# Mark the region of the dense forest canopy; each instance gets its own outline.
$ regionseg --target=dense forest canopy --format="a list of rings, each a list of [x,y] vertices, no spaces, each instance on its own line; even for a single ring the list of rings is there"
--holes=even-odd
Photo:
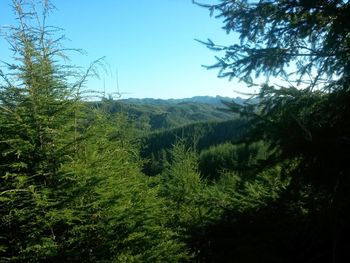
[[[17,23],[10,27],[5,36],[13,53],[13,58],[1,58],[0,109],[0,262],[318,262],[349,262],[350,211],[349,180],[350,105],[349,74],[350,40],[349,27],[350,3],[346,1],[312,1],[282,0],[274,1],[220,0],[216,4],[194,3],[208,9],[212,15],[222,20],[227,33],[237,32],[241,41],[227,46],[218,45],[210,40],[204,43],[218,54],[218,62],[208,68],[219,69],[219,77],[239,78],[249,85],[255,85],[255,76],[266,75],[266,82],[250,100],[224,102],[230,112],[196,102],[183,101],[175,105],[150,100],[144,105],[137,100],[125,102],[103,97],[101,101],[85,101],[84,96],[89,93],[85,80],[94,73],[99,60],[83,72],[62,62],[67,49],[63,47],[59,28],[47,25],[52,6],[49,1],[12,0]],[[271,76],[286,79],[278,86],[268,82]]]

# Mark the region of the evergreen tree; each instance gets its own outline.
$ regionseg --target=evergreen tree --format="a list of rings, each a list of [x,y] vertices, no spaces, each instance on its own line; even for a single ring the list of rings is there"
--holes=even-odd
[[[75,90],[64,80],[68,76],[64,69],[55,64],[55,58],[59,55],[60,47],[53,37],[54,28],[49,27],[44,23],[51,8],[50,3],[44,2],[41,7],[43,14],[41,21],[34,7],[22,1],[13,1],[13,7],[18,19],[18,26],[12,27],[7,38],[15,56],[14,62],[7,64],[9,70],[0,72],[2,79],[0,94],[0,134],[1,164],[0,172],[1,180],[1,234],[3,258],[16,261],[38,262],[57,253],[59,232],[64,230],[64,225],[69,223],[69,217],[63,207],[64,199],[61,195],[62,190],[68,179],[60,174],[60,165],[73,151],[74,137],[73,116],[76,106],[73,98]],[[38,23],[33,25],[37,18]]]
[[[138,155],[138,150],[132,142],[132,138],[127,138],[128,130],[124,124],[117,123],[108,117],[102,112],[97,111],[85,134],[86,139],[79,142],[77,155],[72,162],[67,162],[63,167],[64,172],[71,175],[74,182],[68,190],[69,196],[69,206],[74,212],[79,224],[74,224],[64,237],[66,241],[58,261],[87,262],[179,262],[188,258],[186,250],[183,244],[179,239],[177,232],[168,227],[170,218],[165,208],[165,201],[157,195],[157,188],[150,187],[148,177],[144,176],[140,171],[141,164]]]
[[[46,26],[45,22],[48,14],[52,7],[48,1],[44,1],[42,6],[19,0],[14,0],[13,4],[19,23],[18,27],[13,27],[8,37],[9,43],[13,49],[15,57],[14,63],[7,63],[8,70],[0,72],[2,79],[0,91],[0,216],[0,253],[1,261],[8,262],[178,262],[188,259],[187,252],[175,231],[168,227],[169,218],[164,207],[164,200],[157,196],[157,189],[149,185],[148,178],[141,174],[137,147],[131,142],[133,131],[121,115],[111,120],[107,118],[105,113],[95,112],[91,109],[84,109],[81,99],[81,88],[92,67],[72,85],[67,80],[78,75],[68,67],[58,64],[61,60],[60,38],[55,39],[55,28]],[[43,16],[38,15],[42,10]]]
[[[236,77],[252,85],[256,76],[265,75],[268,81],[271,76],[284,78],[288,83],[276,87],[267,83],[262,86],[259,94],[255,95],[260,103],[241,106],[234,103],[230,104],[231,109],[249,119],[250,136],[246,137],[247,141],[269,140],[276,151],[267,164],[290,161],[291,165],[285,172],[292,172],[293,178],[289,188],[289,197],[302,198],[302,189],[308,185],[317,188],[316,199],[322,203],[311,209],[312,213],[319,214],[324,225],[322,242],[314,241],[313,246],[326,252],[322,255],[310,255],[310,258],[317,258],[318,262],[332,258],[332,262],[339,262],[342,257],[346,257],[346,251],[350,245],[346,237],[350,231],[348,211],[350,207],[348,191],[350,184],[349,177],[349,149],[350,127],[349,118],[350,94],[349,61],[350,25],[347,17],[350,13],[350,2],[335,0],[327,1],[248,1],[222,0],[219,4],[203,5],[223,19],[224,29],[228,32],[238,32],[241,42],[226,46],[215,45],[210,39],[206,44],[209,48],[223,53],[216,64],[211,67],[220,69],[219,76],[232,78]],[[308,202],[313,203],[311,197]],[[320,235],[314,232],[314,236]]]
[[[219,4],[209,5],[201,5],[209,8],[211,12],[217,14],[217,18],[222,18],[226,32],[238,32],[240,39],[240,43],[227,46],[216,45],[211,40],[206,43],[209,48],[224,52],[224,56],[218,59],[218,63],[211,67],[220,69],[220,77],[237,77],[251,83],[253,82],[252,76],[262,74],[268,76],[284,76],[291,80],[291,73],[296,76],[298,81],[303,81],[305,76],[310,76],[309,90],[319,85],[325,89],[340,88],[339,85],[349,82],[349,68],[348,53],[349,37],[347,33],[350,29],[347,17],[349,13],[349,2],[340,0],[320,1],[275,1],[221,0]],[[296,71],[287,67],[295,65]]]

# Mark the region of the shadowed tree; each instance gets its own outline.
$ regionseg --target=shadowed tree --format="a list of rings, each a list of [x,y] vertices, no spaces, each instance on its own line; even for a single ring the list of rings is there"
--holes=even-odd
[[[219,77],[237,78],[244,81],[249,85],[254,85],[254,77],[266,76],[266,84],[262,85],[259,93],[253,96],[259,100],[258,104],[246,104],[242,106],[234,103],[230,104],[232,110],[239,113],[249,120],[250,134],[244,139],[251,142],[262,139],[270,141],[273,148],[278,149],[265,164],[281,163],[287,160],[297,160],[297,165],[292,170],[293,179],[288,193],[297,194],[302,187],[309,184],[316,188],[323,201],[323,208],[314,208],[324,211],[324,220],[331,222],[332,236],[331,246],[319,248],[328,250],[332,257],[332,262],[340,262],[340,258],[349,257],[346,253],[350,243],[347,237],[349,233],[349,218],[350,198],[348,190],[350,186],[349,174],[350,152],[350,115],[350,23],[348,17],[350,13],[350,2],[338,0],[312,1],[292,1],[286,0],[272,1],[222,0],[215,4],[198,4],[207,8],[218,18],[223,20],[223,28],[228,33],[234,32],[239,34],[239,42],[228,46],[219,45],[210,40],[203,42],[211,49],[219,53],[216,64],[207,68],[219,69]],[[270,77],[281,77],[284,81],[280,86],[268,84]]]

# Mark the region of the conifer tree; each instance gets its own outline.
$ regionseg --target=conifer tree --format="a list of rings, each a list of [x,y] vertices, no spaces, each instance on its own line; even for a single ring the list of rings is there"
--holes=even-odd
[[[165,212],[163,199],[157,196],[157,189],[149,186],[147,178],[141,174],[137,148],[131,141],[132,130],[122,115],[110,120],[106,113],[84,108],[85,103],[81,99],[81,88],[92,67],[80,77],[69,67],[62,64],[60,38],[56,39],[56,28],[47,26],[45,21],[52,7],[48,1],[44,1],[42,6],[20,0],[12,0],[19,24],[9,32],[8,39],[14,53],[15,61],[6,64],[8,70],[0,72],[2,79],[0,90],[0,216],[0,253],[1,261],[8,262],[177,262],[186,260],[188,256],[183,244],[179,239],[177,232],[168,227],[169,218]],[[73,77],[78,80],[72,84],[67,81]],[[43,16],[39,15],[42,10]]]
[[[350,101],[349,84],[350,26],[348,16],[350,12],[350,2],[338,0],[322,1],[271,1],[223,0],[218,3],[210,5],[202,4],[219,18],[223,19],[224,28],[228,33],[237,32],[241,41],[227,46],[217,45],[210,40],[204,43],[210,48],[221,53],[216,64],[210,67],[219,69],[219,76],[239,79],[245,81],[250,85],[254,85],[256,76],[266,76],[266,82],[255,96],[260,103],[241,106],[234,103],[230,104],[231,109],[249,119],[250,135],[244,139],[248,141],[269,140],[273,148],[278,149],[265,164],[269,165],[289,161],[291,166],[283,171],[293,174],[288,195],[300,196],[303,188],[310,185],[317,190],[317,198],[310,197],[309,202],[314,204],[313,213],[327,214],[323,221],[325,230],[323,240],[333,240],[313,245],[321,250],[327,251],[324,256],[314,255],[310,256],[341,263],[340,258],[346,256],[346,251],[349,244],[345,237],[349,232],[349,200],[348,189],[350,185],[349,176],[349,123]],[[270,77],[279,77],[287,81],[279,85],[272,85],[268,82]],[[315,206],[314,199],[322,203]],[[319,232],[312,235],[318,236]],[[331,259],[327,258],[331,254]]]
[[[69,221],[68,216],[63,209],[64,198],[61,194],[66,180],[60,173],[60,164],[72,153],[73,137],[74,88],[68,85],[66,81],[68,74],[65,69],[57,65],[55,61],[60,54],[61,48],[54,35],[56,29],[45,24],[46,19],[52,7],[48,1],[44,1],[43,5],[39,7],[43,14],[41,18],[37,6],[25,2],[14,0],[13,7],[17,17],[18,25],[11,28],[7,38],[14,55],[14,61],[6,64],[7,69],[0,72],[2,78],[0,94],[0,125],[1,133],[0,137],[1,161],[0,175],[1,179],[1,212],[2,216],[1,225],[2,240],[6,245],[2,247],[3,258],[16,261],[38,262],[56,254],[59,246],[58,236]]]
[[[138,156],[138,152],[131,140],[126,138],[127,129],[124,124],[115,123],[113,119],[108,119],[105,114],[98,111],[94,115],[94,122],[90,124],[86,133],[86,139],[79,142],[79,150],[75,159],[65,164],[63,170],[68,174],[74,175],[75,184],[71,186],[70,205],[77,214],[80,224],[75,224],[66,234],[66,248],[62,251],[63,259],[78,262],[82,261],[87,262],[180,262],[188,258],[187,252],[176,231],[169,226],[170,219],[167,212],[165,201],[157,195],[157,188],[149,186],[147,177],[140,172],[141,163]]]

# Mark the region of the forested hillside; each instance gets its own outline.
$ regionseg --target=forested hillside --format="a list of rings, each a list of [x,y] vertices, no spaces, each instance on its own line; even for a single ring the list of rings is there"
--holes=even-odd
[[[204,96],[202,97],[197,97],[181,99],[171,99],[167,100],[157,99],[120,99],[122,100],[105,99],[95,102],[90,102],[89,105],[102,109],[111,114],[117,113],[122,113],[126,115],[130,122],[134,124],[136,129],[141,130],[143,134],[152,131],[163,130],[178,127],[197,122],[230,120],[235,116],[232,113],[224,103],[234,101],[238,103],[244,103],[243,99],[238,97],[234,99],[226,98],[217,96],[217,97]]]
[[[221,0],[216,4],[197,4],[223,20],[225,31],[239,33],[241,42],[227,46],[217,45],[211,40],[202,43],[217,52],[217,63],[208,68],[218,69],[220,77],[239,78],[249,86],[255,86],[255,77],[266,77],[266,82],[249,101],[233,100],[220,105],[210,103],[207,97],[171,101],[155,100],[115,100],[107,98],[92,102],[86,80],[92,76],[101,61],[95,61],[84,72],[68,64],[60,29],[46,24],[53,9],[48,1],[12,0],[16,20],[13,26],[7,27],[5,37],[11,49],[12,58],[1,58],[0,81],[0,262],[270,262],[333,262],[349,262],[350,240],[350,159],[350,88],[350,26],[349,22],[350,3],[343,1],[244,1]],[[281,76],[288,82],[274,86],[268,83],[270,78]]]
[[[244,121],[239,119],[233,119],[233,120],[217,122],[199,122],[176,128],[153,132],[145,135],[140,138],[141,145],[141,149],[140,153],[145,162],[144,172],[149,175],[155,175],[162,171],[162,167],[169,161],[171,148],[178,143],[181,143],[188,148],[190,148],[199,153],[203,150],[207,149],[211,146],[213,146],[228,142],[237,142],[242,139],[245,129],[246,129]]]

